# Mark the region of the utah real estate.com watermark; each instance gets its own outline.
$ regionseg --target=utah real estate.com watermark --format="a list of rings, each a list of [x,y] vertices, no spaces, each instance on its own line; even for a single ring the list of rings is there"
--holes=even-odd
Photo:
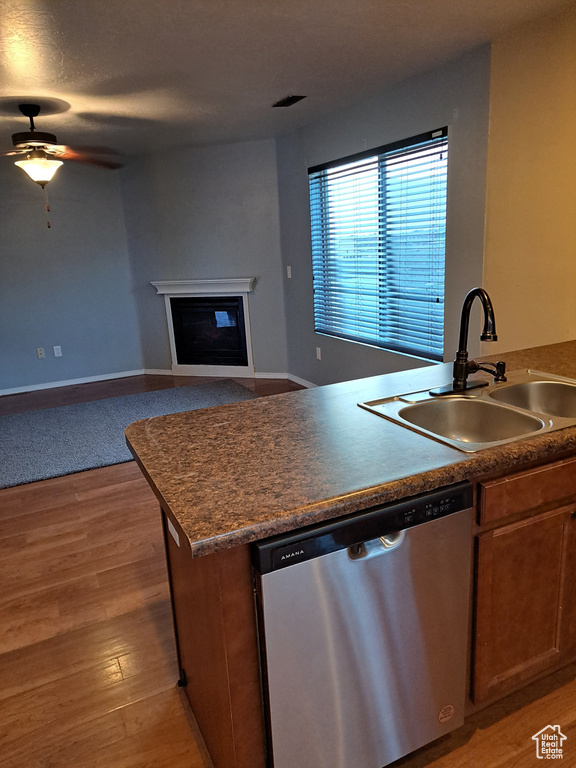
[[[536,755],[538,759],[558,760],[563,758],[563,744],[567,737],[562,733],[559,725],[548,725],[532,736],[532,738],[536,743]]]

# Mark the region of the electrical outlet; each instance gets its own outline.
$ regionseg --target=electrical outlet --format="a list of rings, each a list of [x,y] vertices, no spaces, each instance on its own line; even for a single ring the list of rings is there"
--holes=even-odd
[[[37,348],[36,351],[38,360],[39,359],[44,359],[45,357],[45,352],[44,348]]]
[[[62,357],[62,351],[61,346],[57,345],[58,346],[53,346],[53,352],[55,357]]]
[[[321,360],[321,349],[320,347],[316,347],[316,358],[317,360]]]
[[[286,269],[287,274],[287,278],[290,279],[292,278],[292,273],[291,266],[287,266]]]

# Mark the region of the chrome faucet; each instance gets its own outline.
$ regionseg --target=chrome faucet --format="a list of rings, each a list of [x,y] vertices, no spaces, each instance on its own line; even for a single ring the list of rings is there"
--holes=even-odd
[[[482,381],[468,382],[468,376],[472,373],[482,370],[492,374],[495,382],[506,381],[505,372],[506,364],[502,362],[480,364],[473,360],[469,361],[467,347],[468,339],[469,323],[471,308],[475,298],[479,298],[482,304],[484,313],[484,326],[480,337],[480,341],[496,341],[497,338],[493,306],[488,294],[483,288],[474,288],[467,293],[462,307],[458,350],[453,365],[453,381],[451,385],[430,391],[434,395],[442,395],[458,393],[474,388],[486,386],[488,382]]]

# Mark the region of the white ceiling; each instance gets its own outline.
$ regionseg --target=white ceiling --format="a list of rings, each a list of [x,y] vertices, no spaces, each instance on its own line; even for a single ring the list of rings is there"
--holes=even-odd
[[[28,129],[16,106],[21,101],[41,103],[42,111],[35,124],[38,130],[56,133],[60,142],[71,145],[103,145],[129,156],[180,146],[263,139],[294,129],[334,109],[454,57],[516,26],[575,5],[576,0],[0,0],[0,150],[11,148],[11,133]],[[307,95],[306,99],[289,108],[272,109],[271,104],[290,94]]]

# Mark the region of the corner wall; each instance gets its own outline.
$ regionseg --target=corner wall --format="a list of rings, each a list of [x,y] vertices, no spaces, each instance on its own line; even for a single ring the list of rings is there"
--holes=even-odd
[[[51,208],[51,228],[47,229],[42,190],[13,165],[13,157],[0,160],[0,228],[2,235],[0,256],[0,391],[30,389],[61,382],[140,370],[142,366],[138,320],[133,297],[117,172],[67,162],[47,187]],[[45,349],[45,359],[39,360],[35,352],[39,346]],[[62,346],[62,357],[54,357],[54,345]]]
[[[490,123],[487,173],[486,236],[484,283],[494,302],[500,342],[484,346],[484,354],[554,343],[576,338],[576,103],[576,9],[558,16],[542,20],[495,39],[492,52]]]
[[[163,297],[157,294],[150,281],[167,280],[256,277],[255,289],[249,296],[254,365],[258,373],[287,373],[286,340],[281,274],[275,141],[266,141],[183,149],[137,160],[124,170],[122,188],[133,278],[141,323],[145,368],[169,370],[171,366],[168,332]]]

